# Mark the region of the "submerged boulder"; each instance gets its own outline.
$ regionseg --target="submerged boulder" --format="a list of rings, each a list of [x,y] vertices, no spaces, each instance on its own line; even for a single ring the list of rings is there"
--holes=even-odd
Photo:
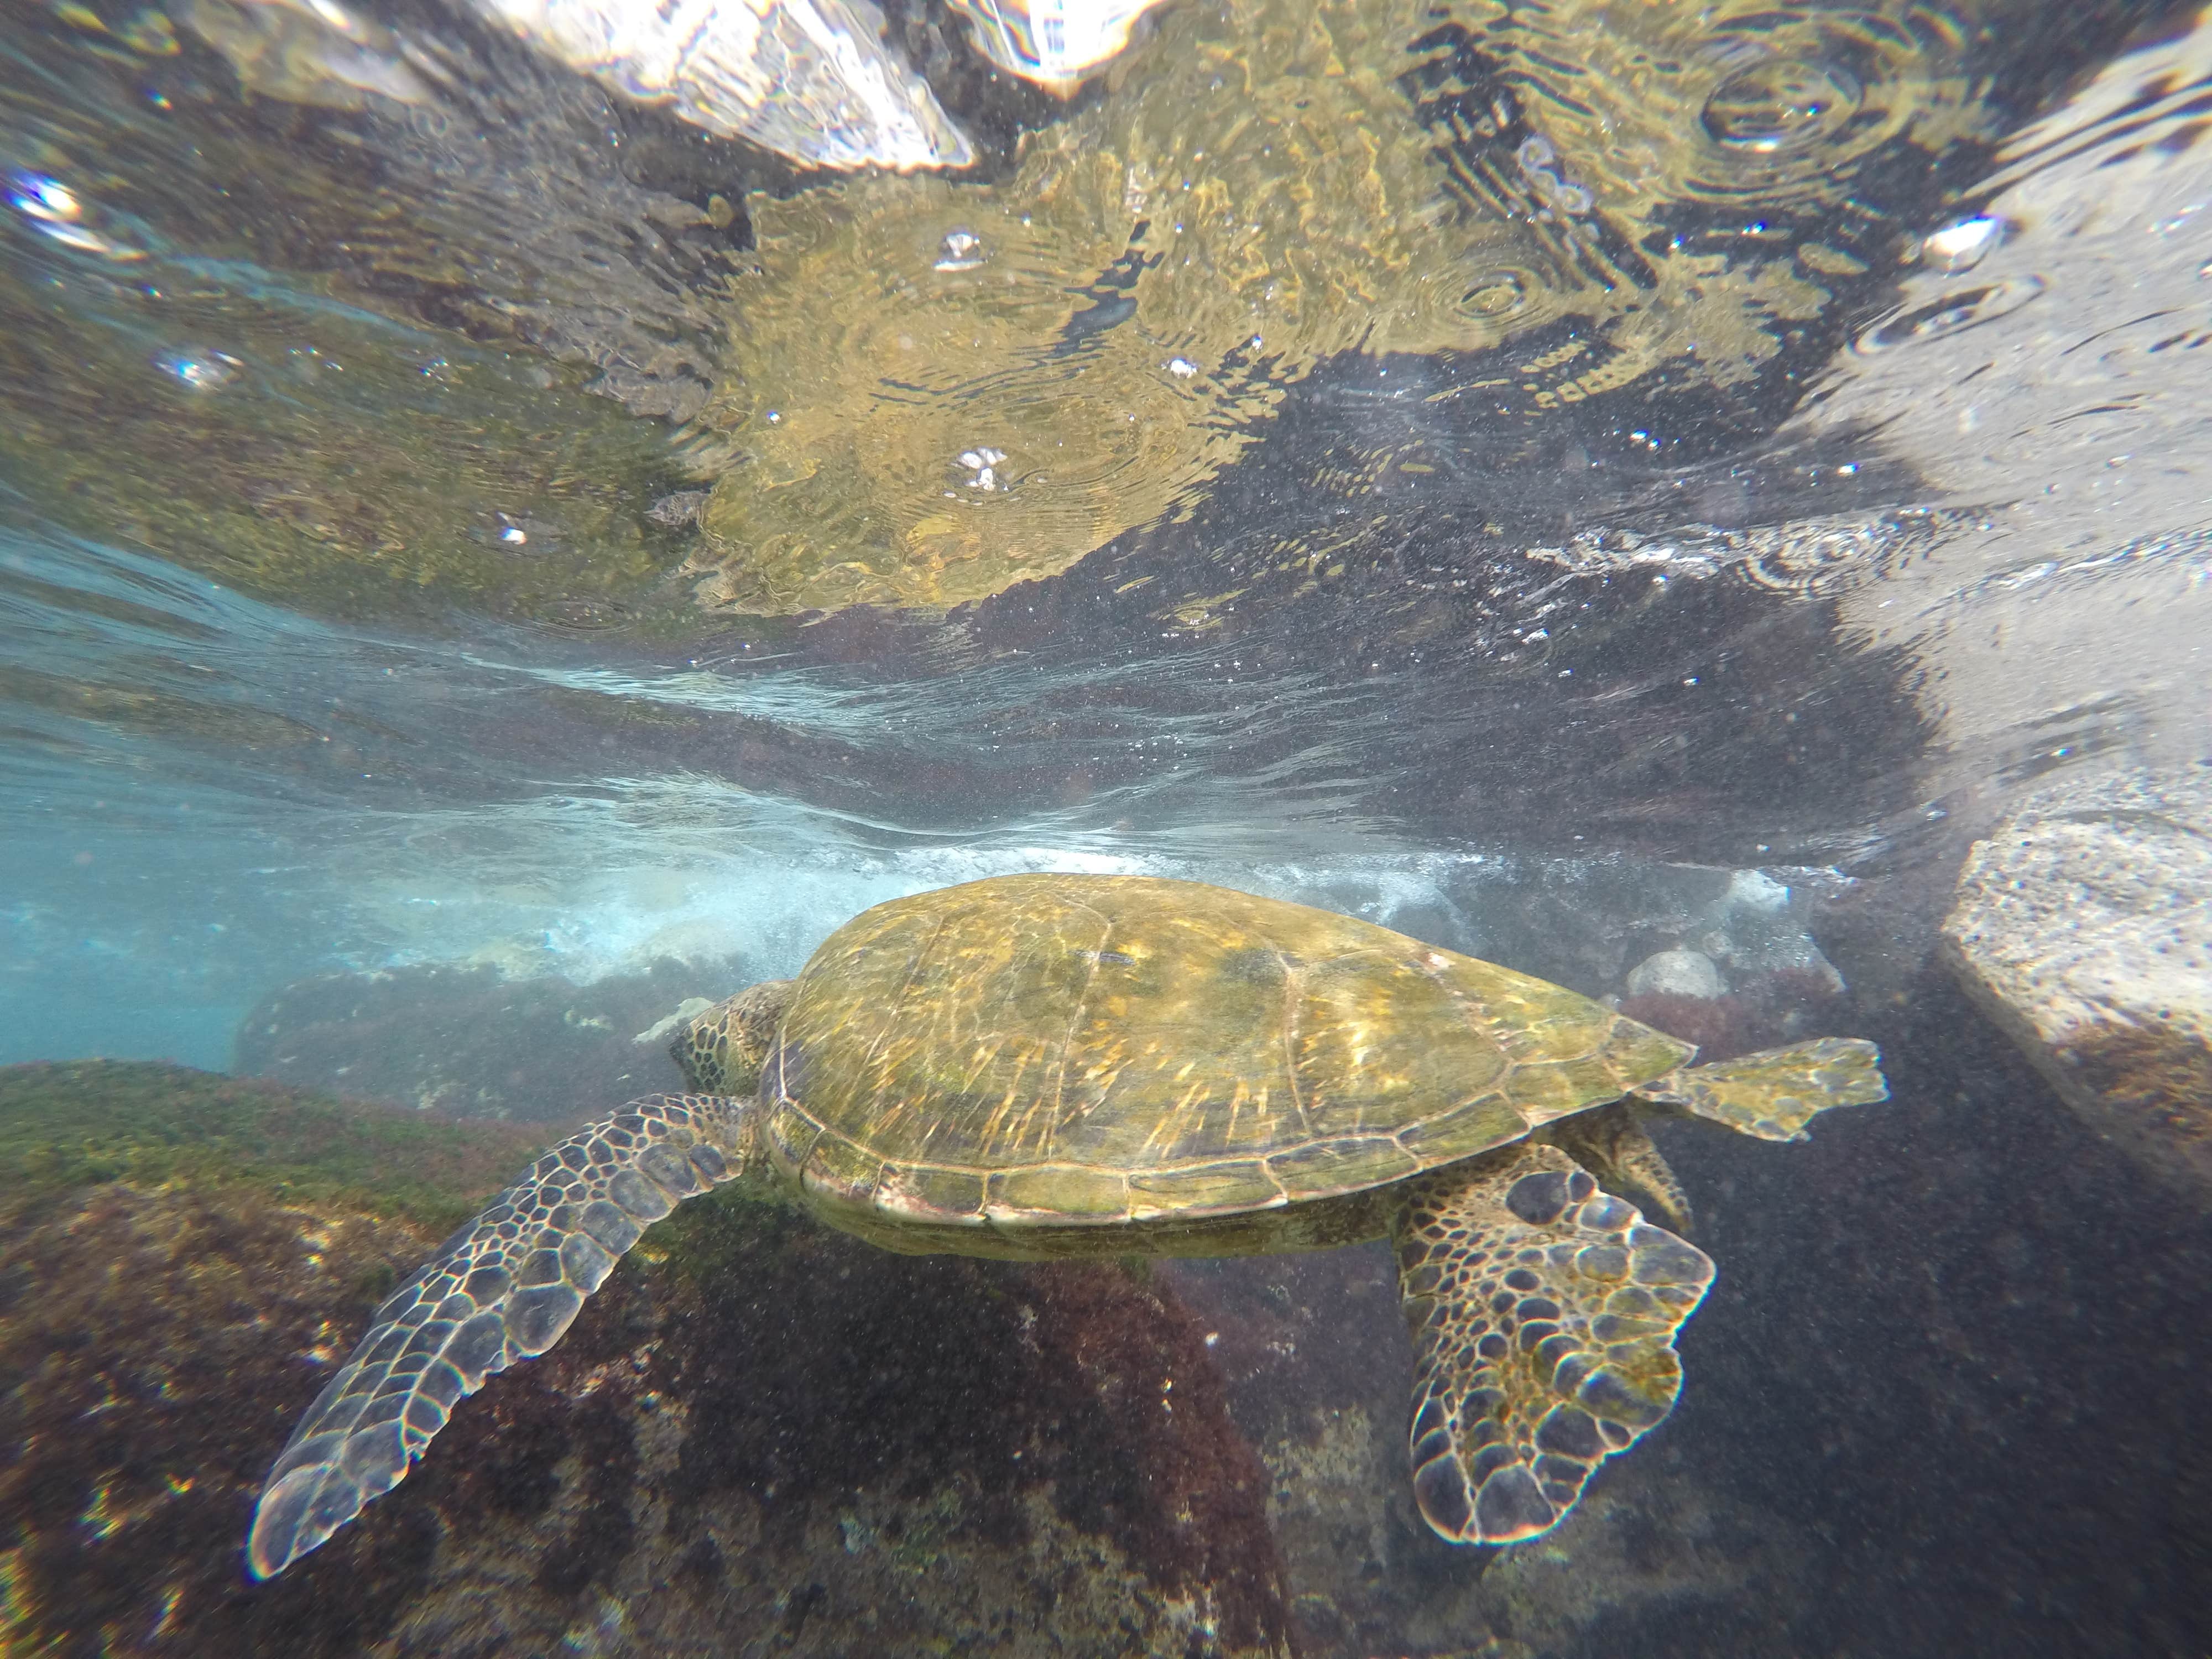
[[[1286,1601],[1267,1516],[1267,1473],[1235,1428],[1200,1328],[1164,1287],[1107,1263],[1027,1266],[887,1255],[739,1193],[700,1202],[647,1235],[553,1353],[492,1379],[404,1485],[276,1581],[249,1583],[241,1545],[260,1481],[296,1419],[393,1283],[539,1148],[542,1130],[390,1110],[161,1065],[92,1062],[0,1069],[0,1513],[8,1518],[0,1650],[129,1654],[688,1654],[710,1650],[1182,1656],[1283,1650]]]
[[[1713,1000],[1726,994],[1729,988],[1710,957],[1695,950],[1678,948],[1650,955],[1626,975],[1624,989],[1630,998],[1653,994]]]
[[[2212,776],[2172,772],[2058,785],[2030,799],[2005,824],[1971,849],[1943,933],[1945,953],[1966,988],[2017,1042],[2074,1111],[2152,1169],[2212,1199]]]

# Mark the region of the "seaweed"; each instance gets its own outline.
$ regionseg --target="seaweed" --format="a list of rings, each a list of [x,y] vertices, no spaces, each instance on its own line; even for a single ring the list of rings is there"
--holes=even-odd
[[[301,1204],[349,1204],[443,1231],[457,1224],[541,1148],[542,1132],[496,1125],[459,1126],[427,1115],[386,1110],[255,1080],[234,1079],[158,1062],[88,1060],[0,1067],[0,1212],[118,1179],[146,1185],[186,1179],[200,1186],[249,1182],[286,1201]]]

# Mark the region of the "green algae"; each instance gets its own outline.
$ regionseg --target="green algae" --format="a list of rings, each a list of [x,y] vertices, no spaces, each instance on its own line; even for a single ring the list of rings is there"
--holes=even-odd
[[[674,1285],[689,1285],[709,1292],[745,1282],[764,1260],[781,1256],[821,1229],[765,1175],[755,1175],[685,1203],[647,1229],[618,1270],[649,1271]]]
[[[469,1219],[560,1136],[543,1124],[467,1121],[161,1062],[91,1060],[0,1066],[0,1225],[52,1208],[57,1201],[110,1182],[208,1190],[250,1186],[282,1204],[313,1211],[356,1210],[445,1234]],[[624,1267],[705,1286],[728,1283],[809,1222],[764,1181],[747,1181],[684,1206],[649,1230]]]
[[[543,1129],[502,1124],[464,1124],[163,1063],[90,1060],[0,1067],[0,1216],[41,1207],[84,1188],[115,1182],[256,1186],[289,1204],[317,1208],[344,1206],[442,1231],[459,1224],[543,1147]]]

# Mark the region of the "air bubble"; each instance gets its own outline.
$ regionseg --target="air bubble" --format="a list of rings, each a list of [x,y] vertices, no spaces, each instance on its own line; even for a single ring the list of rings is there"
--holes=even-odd
[[[1802,151],[1825,143],[1841,132],[1859,110],[1865,95],[1858,78],[1839,66],[1824,62],[1769,58],[1736,71],[1715,88],[1700,113],[1701,125],[1715,143],[1725,148],[1764,156]]]
[[[2039,277],[2027,276],[1947,293],[1909,308],[1866,330],[1853,344],[1854,352],[1863,356],[1907,343],[1927,343],[2008,315],[2041,294],[2045,285]]]
[[[208,349],[189,349],[161,355],[155,359],[155,366],[185,386],[204,391],[217,389],[234,380],[243,366],[240,359],[222,351]]]
[[[1554,145],[1540,136],[1530,136],[1516,150],[1516,164],[1547,210],[1577,217],[1587,216],[1595,204],[1589,190],[1552,171],[1558,159]]]
[[[2004,227],[2001,220],[1984,216],[1965,220],[1928,236],[1922,244],[1926,258],[1951,276],[1972,269],[2001,241]]]
[[[1012,481],[1000,479],[996,469],[1008,459],[1005,453],[991,447],[980,447],[963,453],[957,459],[959,465],[968,469],[971,475],[965,482],[971,488],[984,493],[994,493],[1011,488]]]
[[[946,233],[940,244],[938,256],[933,268],[939,273],[957,273],[978,269],[988,257],[981,237],[964,228],[956,228]]]

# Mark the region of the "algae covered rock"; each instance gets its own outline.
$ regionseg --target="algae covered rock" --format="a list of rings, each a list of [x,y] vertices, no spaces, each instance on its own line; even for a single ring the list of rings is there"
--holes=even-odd
[[[495,1126],[459,1127],[161,1065],[89,1062],[0,1070],[0,1511],[9,1524],[0,1648],[10,1652],[234,1651],[257,1640],[301,1654],[346,1652],[345,1632],[387,1622],[419,1577],[381,1555],[349,1607],[319,1612],[297,1598],[258,1604],[240,1582],[234,1538],[284,1419],[346,1336],[334,1322],[362,1316],[461,1209],[526,1151],[528,1137]]]
[[[1169,1293],[1107,1263],[1031,1269],[884,1255],[757,1204],[714,1200],[651,1233],[551,1357],[498,1379],[456,1417],[436,1457],[357,1526],[279,1582],[248,1584],[240,1552],[254,1492],[294,1419],[381,1298],[453,1222],[527,1163],[544,1132],[506,1124],[461,1124],[159,1065],[91,1063],[0,1070],[0,1382],[5,1384],[0,1649],[33,1654],[675,1654],[756,1647],[793,1653],[1215,1654],[1282,1650],[1285,1594],[1265,1516],[1267,1474],[1231,1424],[1200,1330]]]
[[[1945,952],[1967,989],[2018,1042],[2075,1112],[2160,1174],[2212,1197],[2212,779],[2176,772],[2057,786],[2033,798],[1969,854],[1943,933]]]

